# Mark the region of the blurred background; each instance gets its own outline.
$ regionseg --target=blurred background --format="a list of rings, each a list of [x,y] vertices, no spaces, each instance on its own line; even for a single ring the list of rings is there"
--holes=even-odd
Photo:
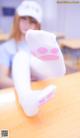
[[[64,56],[67,71],[67,75],[69,73],[77,72],[75,71],[80,71],[80,26],[79,28],[80,22],[80,1],[78,0],[58,0],[34,0],[37,1],[41,4],[43,10],[44,16],[43,22],[42,25],[42,29],[55,33],[56,35],[57,40],[62,51]],[[8,38],[9,34],[11,30],[13,19],[13,18],[15,14],[15,9],[19,4],[22,0],[0,0],[0,43],[1,43],[5,42]]]

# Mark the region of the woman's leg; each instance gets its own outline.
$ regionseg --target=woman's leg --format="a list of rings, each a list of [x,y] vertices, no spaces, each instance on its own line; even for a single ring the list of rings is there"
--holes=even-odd
[[[35,77],[39,79],[47,79],[56,78],[64,75],[66,71],[63,57],[61,52],[59,52],[58,59],[49,61],[46,60],[46,61],[41,60],[33,55],[32,54],[30,60],[31,60],[30,64],[31,62],[31,68],[34,73],[34,77]]]
[[[56,40],[56,38],[55,34],[42,30],[29,30],[27,33],[26,38],[28,45],[29,46],[31,51],[33,55],[31,55],[31,63],[30,61],[31,65],[32,71],[34,71],[41,80],[41,78],[43,79],[54,78],[59,77],[63,75],[64,75],[65,71],[65,66],[63,56],[61,52],[60,48]]]
[[[35,92],[36,90],[33,91],[31,88],[30,70],[30,55],[27,53],[23,51],[19,51],[21,52],[18,52],[14,58],[13,63],[12,70],[12,74],[15,88],[18,96],[19,102],[22,107],[24,111],[28,116],[32,116],[37,114],[39,109],[39,106],[45,103],[54,95],[55,91],[55,86],[51,85],[50,85],[45,88],[41,90],[37,90],[37,92]]]
[[[12,75],[15,87],[16,87],[17,91],[18,93],[19,91],[19,96],[21,96],[21,97],[26,95],[26,93],[24,92],[29,91],[31,90],[31,86],[30,71],[30,56],[27,52],[27,55],[26,52],[22,51],[21,51],[17,53],[14,58],[12,68]]]

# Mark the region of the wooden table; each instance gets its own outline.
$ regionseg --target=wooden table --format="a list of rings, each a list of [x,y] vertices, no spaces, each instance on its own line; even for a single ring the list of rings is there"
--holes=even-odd
[[[32,85],[33,89],[43,88],[44,87],[51,83],[56,85],[57,87],[56,95],[55,96],[52,100],[42,107],[41,108],[39,113],[36,117],[30,118],[26,116],[18,103],[18,101],[15,95],[14,89],[6,89],[0,90],[0,130],[7,129],[8,129],[10,138],[80,138],[80,72],[73,74],[64,76],[64,77],[58,79],[45,81],[41,81],[37,83],[33,83]]]
[[[58,40],[60,47],[64,56],[65,61],[65,65],[66,64],[75,70],[80,71],[80,39],[62,39]]]
[[[3,42],[1,41],[6,41],[8,39],[9,35],[7,34],[0,33],[0,41]]]
[[[65,35],[63,33],[57,32],[53,32],[56,36],[57,40],[60,40],[65,38]]]
[[[80,49],[80,39],[60,39],[59,41],[60,47],[66,47],[74,49]]]

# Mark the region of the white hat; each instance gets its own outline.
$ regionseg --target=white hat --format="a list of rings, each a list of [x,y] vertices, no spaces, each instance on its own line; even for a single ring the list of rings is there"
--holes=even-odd
[[[37,2],[33,1],[26,1],[26,0],[22,2],[18,7],[16,11],[19,16],[30,16],[34,18],[35,19],[40,23],[42,22],[42,10],[40,6]]]

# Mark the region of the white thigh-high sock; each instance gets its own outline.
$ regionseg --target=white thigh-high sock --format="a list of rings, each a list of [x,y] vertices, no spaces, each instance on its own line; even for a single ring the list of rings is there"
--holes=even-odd
[[[46,79],[59,77],[64,75],[66,71],[65,65],[62,53],[58,44],[56,40],[56,38],[55,34],[51,33],[47,31],[41,30],[30,30],[26,33],[26,37],[27,43],[31,51],[33,57],[31,59],[31,67],[33,71],[37,74],[43,78],[41,79]],[[35,61],[35,65],[34,63]]]
[[[30,71],[30,54],[29,54],[24,51],[21,51],[17,53],[13,60],[12,71],[12,75],[14,83],[15,88],[18,96],[19,102],[23,109],[26,114],[26,115],[31,116],[33,116],[37,114],[39,110],[39,107],[45,103],[49,101],[48,100],[52,98],[55,92],[56,87],[54,85],[50,85],[45,88],[41,90],[32,90],[31,87]]]

